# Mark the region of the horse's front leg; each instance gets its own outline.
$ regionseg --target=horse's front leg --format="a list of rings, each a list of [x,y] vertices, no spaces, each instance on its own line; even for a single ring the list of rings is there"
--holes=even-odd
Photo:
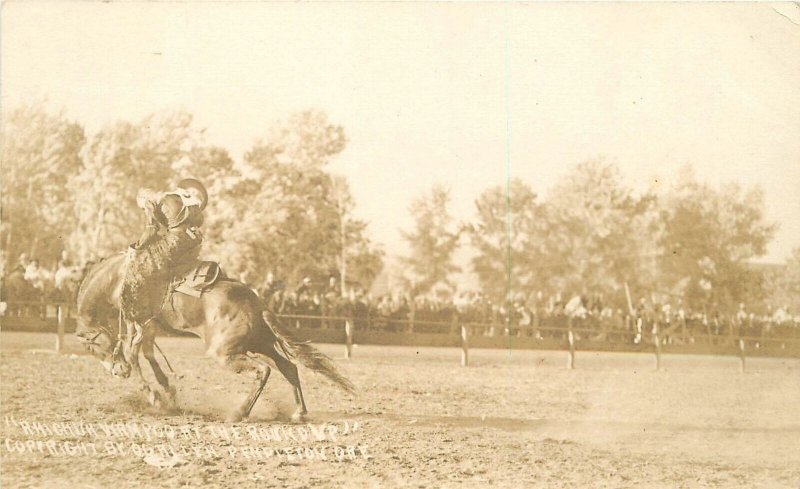
[[[158,325],[155,321],[150,328],[152,332],[148,339],[142,341],[141,346],[142,351],[150,366],[158,383],[166,394],[168,403],[173,407],[177,404],[176,397],[176,392],[174,387],[169,385],[169,380],[157,360],[154,352],[155,340],[155,330]]]
[[[160,403],[160,396],[156,390],[151,387],[144,377],[139,361],[139,353],[144,348],[152,348],[155,335],[154,327],[143,328],[139,324],[129,323],[128,332],[129,342],[125,357],[128,364],[130,365],[131,371],[137,380],[141,388],[145,393],[150,404],[157,407]]]

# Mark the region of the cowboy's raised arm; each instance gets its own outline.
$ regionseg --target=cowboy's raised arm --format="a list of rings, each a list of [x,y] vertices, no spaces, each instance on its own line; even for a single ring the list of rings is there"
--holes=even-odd
[[[141,188],[137,194],[137,206],[144,210],[146,217],[147,224],[140,237],[136,242],[130,246],[134,249],[139,249],[147,245],[157,234],[159,227],[160,221],[158,217],[160,202],[164,195],[163,193],[154,191],[146,188]]]
[[[142,209],[146,209],[148,207],[148,203],[153,207],[157,206],[165,194],[162,192],[158,192],[147,188],[143,188],[138,191],[137,196],[137,206]]]

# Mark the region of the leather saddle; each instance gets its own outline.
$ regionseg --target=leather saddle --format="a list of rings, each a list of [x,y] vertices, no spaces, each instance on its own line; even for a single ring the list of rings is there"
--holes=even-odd
[[[173,291],[200,298],[203,292],[219,280],[224,275],[218,263],[211,261],[200,261],[194,266],[180,279],[174,282],[172,286]]]

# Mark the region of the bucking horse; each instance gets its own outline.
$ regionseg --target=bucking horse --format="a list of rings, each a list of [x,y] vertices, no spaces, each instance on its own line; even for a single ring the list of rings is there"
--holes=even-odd
[[[238,281],[221,276],[200,291],[174,288],[162,306],[160,314],[139,334],[133,334],[124,323],[120,314],[120,300],[125,254],[117,254],[103,260],[90,267],[78,290],[76,335],[87,350],[100,360],[104,367],[117,377],[127,378],[133,375],[152,405],[175,405],[175,390],[155,357],[155,336],[158,329],[174,333],[187,333],[201,338],[205,342],[206,354],[223,366],[237,373],[256,372],[256,387],[239,407],[228,415],[228,420],[238,421],[248,416],[263,390],[273,367],[277,368],[293,387],[297,407],[291,418],[298,420],[308,414],[295,361],[314,371],[320,373],[348,393],[355,393],[352,383],[340,373],[331,359],[306,342],[300,341],[280,324],[279,319],[248,286]],[[147,360],[162,391],[153,388],[144,377],[139,362],[139,351]]]

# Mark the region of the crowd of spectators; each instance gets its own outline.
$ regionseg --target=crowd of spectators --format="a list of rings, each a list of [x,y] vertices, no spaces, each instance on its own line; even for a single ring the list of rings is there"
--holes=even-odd
[[[792,316],[786,307],[760,314],[749,311],[743,303],[732,313],[714,309],[695,312],[685,308],[680,300],[659,302],[651,295],[629,304],[624,298],[622,305],[608,302],[601,293],[550,294],[535,292],[527,296],[519,294],[510,302],[494,302],[481,292],[465,292],[452,295],[431,294],[412,297],[408,293],[398,292],[374,297],[362,288],[352,288],[342,295],[339,281],[333,276],[324,287],[314,286],[309,278],[305,278],[294,290],[268,276],[266,283],[257,292],[266,299],[273,310],[293,320],[299,326],[314,328],[337,327],[342,318],[352,318],[356,329],[393,332],[454,333],[463,324],[469,324],[473,334],[492,336],[502,335],[539,338],[559,337],[570,327],[581,337],[602,340],[612,339],[642,343],[659,330],[664,342],[693,341],[700,338],[731,336],[756,338],[767,337],[797,337],[800,333],[800,315]],[[324,321],[318,317],[339,318]]]
[[[70,260],[64,252],[52,268],[44,265],[35,257],[29,257],[23,252],[15,263],[9,264],[3,260],[1,277],[2,281],[0,288],[2,292],[2,302],[36,302],[40,301],[65,302],[74,300],[83,271],[83,267]]]
[[[527,295],[519,294],[511,301],[496,302],[480,292],[436,293],[413,296],[401,291],[375,296],[358,287],[348,288],[343,295],[339,280],[332,276],[325,285],[314,284],[307,276],[295,288],[290,288],[269,274],[257,292],[276,313],[289,317],[296,325],[311,328],[339,328],[346,318],[352,318],[356,330],[427,333],[455,333],[462,324],[470,325],[473,334],[491,336],[500,335],[541,339],[563,336],[565,330],[571,327],[579,337],[641,343],[658,330],[665,342],[692,341],[697,338],[732,336],[753,338],[774,337],[798,337],[800,333],[800,315],[794,315],[785,307],[756,314],[741,303],[735,312],[724,312],[716,309],[697,311],[686,309],[680,300],[655,300],[653,293],[632,303],[607,300],[602,293],[546,294],[540,291]],[[85,265],[75,264],[65,253],[51,269],[22,253],[12,267],[2,262],[2,302],[68,302],[74,300]]]

